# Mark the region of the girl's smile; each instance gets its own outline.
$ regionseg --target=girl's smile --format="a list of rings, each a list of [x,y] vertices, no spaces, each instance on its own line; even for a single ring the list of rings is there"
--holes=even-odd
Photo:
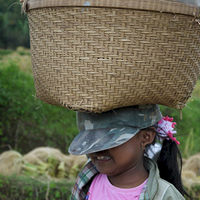
[[[91,154],[92,159],[91,157],[91,159],[95,165],[101,167],[98,165],[104,164],[104,165],[111,161],[112,159],[113,158],[109,155],[105,154],[107,152],[105,151],[100,151],[102,152]]]
[[[98,156],[96,158],[98,163],[99,162],[104,161],[108,161],[112,158],[109,156]]]
[[[90,154],[93,158],[99,160],[99,161],[104,160],[110,160],[111,158],[111,157],[106,150],[104,151],[102,151]]]
[[[138,132],[135,136],[125,143],[119,146],[106,150],[89,154],[90,157],[97,169],[101,174],[106,174],[113,185],[121,187],[119,186],[121,185],[115,185],[115,183],[123,183],[123,180],[130,180],[130,181],[126,187],[131,187],[136,184],[141,184],[148,176],[148,174],[144,168],[143,163],[143,149],[141,148],[141,144],[143,141],[143,131]],[[132,183],[130,182],[133,181]]]

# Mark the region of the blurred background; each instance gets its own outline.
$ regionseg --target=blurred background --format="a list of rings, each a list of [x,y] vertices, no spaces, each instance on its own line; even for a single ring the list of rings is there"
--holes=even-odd
[[[86,163],[86,157],[74,157],[68,154],[68,147],[73,138],[78,134],[75,117],[76,115],[75,111],[68,110],[62,107],[49,105],[44,103],[36,98],[31,65],[29,35],[27,16],[21,13],[21,6],[19,1],[9,0],[0,0],[0,100],[0,200],[4,200],[55,199],[68,199],[75,179],[80,169]],[[192,96],[189,100],[186,107],[181,111],[163,106],[161,108],[163,115],[173,117],[177,124],[176,128],[178,133],[176,137],[181,142],[180,147],[183,159],[183,182],[189,194],[200,200],[200,81],[198,81]]]

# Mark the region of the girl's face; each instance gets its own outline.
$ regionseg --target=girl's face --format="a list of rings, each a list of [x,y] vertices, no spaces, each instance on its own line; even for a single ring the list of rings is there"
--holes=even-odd
[[[109,177],[121,175],[128,173],[129,174],[132,172],[140,172],[142,166],[142,170],[143,168],[143,149],[141,148],[142,138],[141,133],[142,131],[138,132],[135,136],[125,143],[117,147],[102,151],[94,153],[89,154],[90,157],[93,163],[101,174],[105,174]]]

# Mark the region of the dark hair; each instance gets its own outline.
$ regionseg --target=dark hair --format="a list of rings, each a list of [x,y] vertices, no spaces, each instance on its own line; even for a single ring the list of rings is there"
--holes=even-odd
[[[177,145],[175,141],[165,139],[163,142],[162,148],[160,154],[158,158],[157,163],[160,173],[160,177],[173,184],[181,194],[190,197],[183,187],[181,176],[182,166],[182,158],[181,154]]]
[[[191,197],[185,190],[183,186],[181,177],[182,165],[182,158],[181,153],[175,141],[164,139],[162,144],[162,148],[158,155],[156,155],[155,154],[154,159],[157,163],[160,173],[160,177],[165,180],[169,182],[174,185],[179,192],[184,196],[185,195],[191,198]],[[154,145],[156,142],[156,138],[160,139],[159,133],[156,132],[156,135],[154,140],[152,144]],[[149,127],[151,128],[146,128],[154,132],[156,127]],[[148,151],[148,146],[147,149]],[[146,153],[147,155],[147,150]]]

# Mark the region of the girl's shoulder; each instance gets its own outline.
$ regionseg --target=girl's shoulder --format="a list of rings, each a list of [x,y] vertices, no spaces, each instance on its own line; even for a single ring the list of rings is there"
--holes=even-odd
[[[185,199],[179,191],[170,183],[164,180],[165,179],[158,178],[158,189],[156,194],[154,198],[152,199],[155,200],[165,200],[172,199],[181,200],[185,200]]]

